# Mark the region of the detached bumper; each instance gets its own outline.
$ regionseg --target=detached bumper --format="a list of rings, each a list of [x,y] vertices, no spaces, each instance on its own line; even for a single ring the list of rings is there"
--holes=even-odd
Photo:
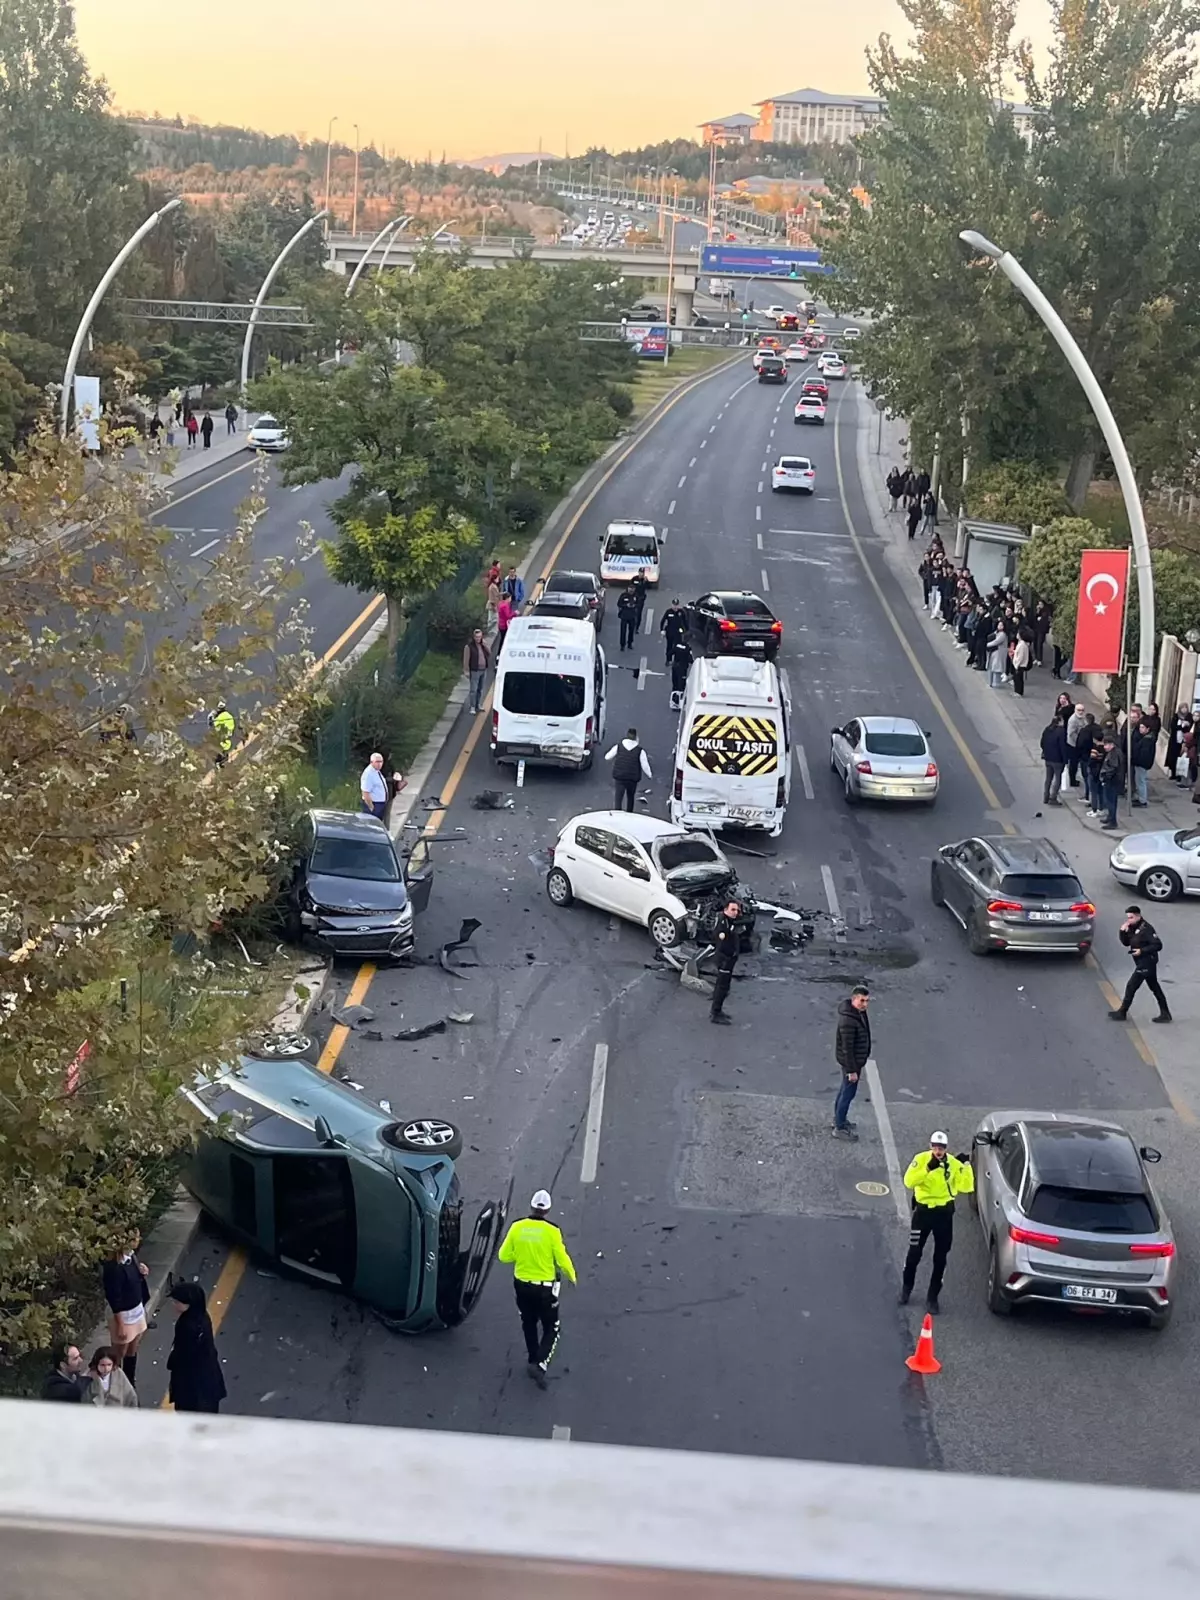
[[[496,742],[491,744],[491,754],[496,761],[516,764],[524,760],[528,765],[551,767],[569,770],[581,770],[591,762],[592,751],[573,747],[569,749],[547,750],[536,746],[504,742]]]

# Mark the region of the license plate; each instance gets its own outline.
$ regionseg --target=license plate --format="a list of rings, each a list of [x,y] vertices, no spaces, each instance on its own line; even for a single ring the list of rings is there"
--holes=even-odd
[[[1062,1298],[1080,1301],[1114,1304],[1117,1300],[1117,1290],[1109,1288],[1081,1285],[1063,1285],[1062,1290]]]
[[[726,805],[722,802],[712,802],[710,803],[693,803],[688,807],[691,814],[705,815],[724,814]]]
[[[1068,920],[1069,913],[1061,912],[1029,911],[1028,915],[1029,920],[1045,922],[1064,922]]]
[[[742,806],[731,806],[729,810],[729,816],[750,820],[761,820],[769,814],[765,809]]]

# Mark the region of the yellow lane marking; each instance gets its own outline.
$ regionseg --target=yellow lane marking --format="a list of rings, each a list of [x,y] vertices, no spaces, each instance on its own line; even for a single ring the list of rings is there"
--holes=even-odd
[[[985,773],[917,656],[867,559],[849,507],[840,448],[840,413],[845,394],[844,390],[835,409],[834,438],[835,462],[841,506],[848,531],[866,576],[891,627],[914,672],[981,791],[989,808],[998,812],[1002,809],[1001,802]],[[1001,824],[1006,833],[1015,833],[1014,825],[1002,819]]]
[[[167,514],[177,506],[205,492],[210,488],[241,472],[248,470],[257,464],[257,457],[236,467],[181,495],[175,496],[165,505],[150,513],[151,519]]]
[[[544,565],[540,577],[548,577],[571,533],[602,487],[676,401],[692,389],[733,365],[733,361],[723,364],[681,386],[677,393],[619,456],[585,496]],[[441,827],[488,720],[486,712],[474,720],[446,783],[441,788],[442,806],[432,814],[422,836],[432,838]],[[218,1333],[250,1261],[242,1247],[233,1246],[226,1260],[208,1303],[214,1332]],[[335,1024],[317,1062],[318,1070],[330,1074],[351,1031],[341,1024]],[[363,1003],[377,969],[374,964],[364,963],[357,972],[344,1006]],[[330,659],[384,601],[382,595],[370,603],[312,670]],[[169,1401],[164,1398],[162,1408],[169,1408]]]

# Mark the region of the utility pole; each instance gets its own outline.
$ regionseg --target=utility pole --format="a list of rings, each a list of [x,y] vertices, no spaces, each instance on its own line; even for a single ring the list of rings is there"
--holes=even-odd
[[[707,233],[708,242],[712,244],[715,219],[715,190],[717,163],[717,146],[714,140],[710,146],[710,162],[708,200]]]
[[[677,204],[676,210],[672,212],[670,222],[670,237],[668,263],[667,298],[666,309],[666,338],[664,350],[664,367],[669,363],[673,328],[672,316],[674,289],[674,268]],[[676,182],[676,202],[679,186]]]
[[[354,126],[355,142],[355,156],[351,232],[353,236],[357,236],[359,182],[359,169],[361,144],[359,126],[356,122]]]
[[[330,230],[330,192],[331,174],[332,130],[339,117],[335,115],[330,117],[327,132],[327,145],[325,183],[324,213],[325,219],[324,232],[327,238]]]

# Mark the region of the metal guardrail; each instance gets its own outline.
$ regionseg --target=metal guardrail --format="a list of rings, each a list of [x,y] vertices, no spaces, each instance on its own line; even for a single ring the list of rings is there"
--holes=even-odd
[[[253,305],[246,304],[147,298],[129,298],[114,300],[115,308],[125,316],[155,321],[186,321],[244,325],[249,323]],[[301,306],[264,304],[259,310],[257,325],[294,328],[308,328],[313,326]]]
[[[1031,1600],[1125,1600],[1148,1592],[1158,1600],[1193,1600],[1200,1591],[1200,1498],[1180,1493],[592,1445],[582,1443],[343,1425],[0,1401],[0,1587],[8,1600],[150,1600],[178,1588],[191,1600],[278,1596],[293,1600],[378,1600],[383,1596],[426,1594],[445,1600]]]
[[[703,346],[723,348],[744,347],[749,353],[753,335],[749,335],[739,324],[728,328],[714,327],[672,326],[671,331],[671,347]],[[580,339],[584,342],[632,342],[630,328],[661,327],[662,323],[647,319],[633,324],[619,323],[584,322],[580,326]],[[755,329],[754,334],[767,331]]]

